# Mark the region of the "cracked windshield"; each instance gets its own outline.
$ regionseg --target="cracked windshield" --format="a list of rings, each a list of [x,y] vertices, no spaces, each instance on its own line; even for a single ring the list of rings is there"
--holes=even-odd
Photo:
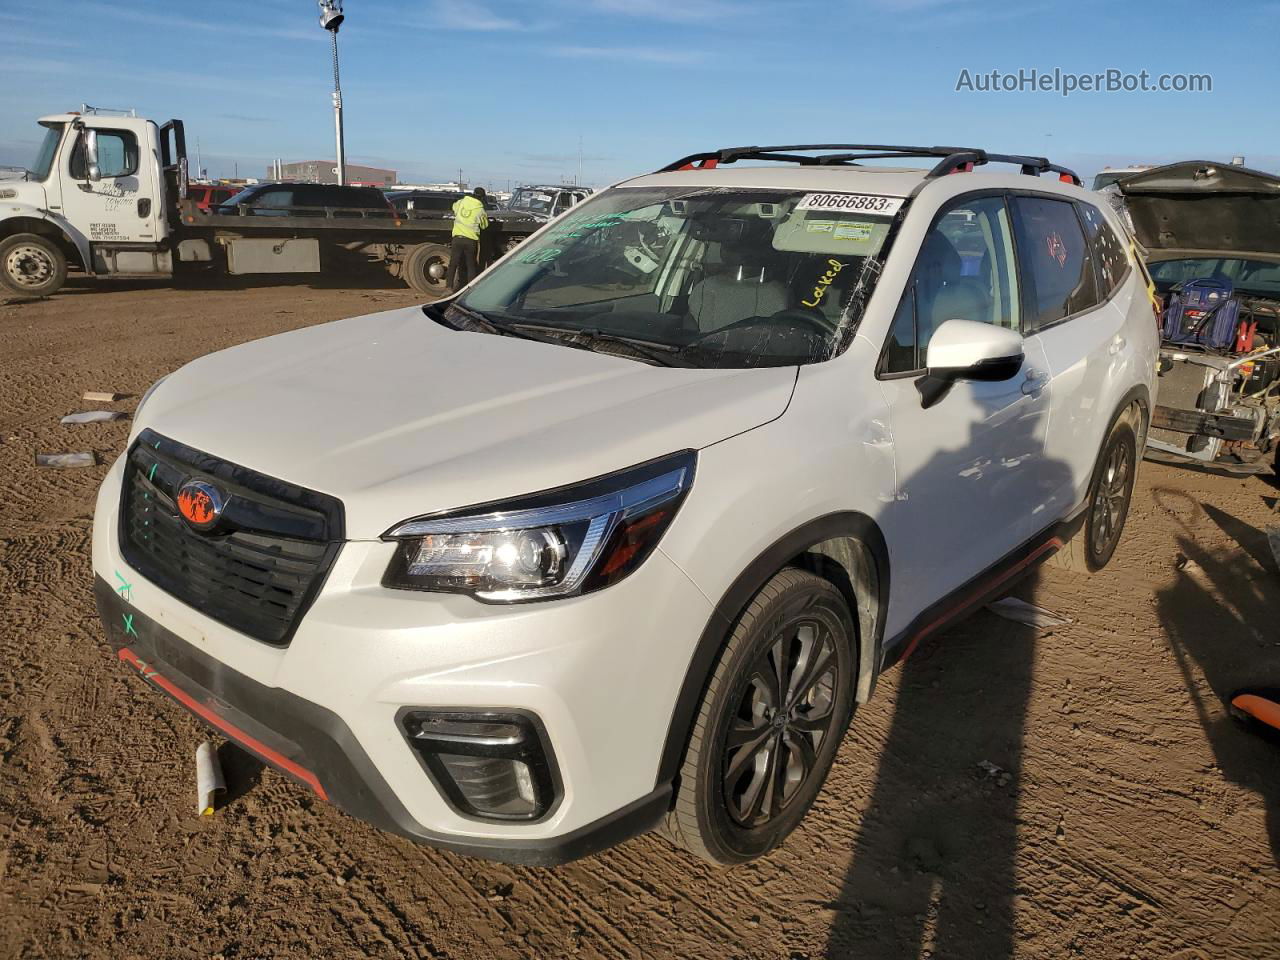
[[[827,359],[839,351],[858,310],[870,294],[892,218],[903,202],[897,198],[793,191],[617,188],[590,200],[481,279],[445,315],[450,322],[486,322],[501,332],[535,337],[665,365],[731,368],[801,364]]]

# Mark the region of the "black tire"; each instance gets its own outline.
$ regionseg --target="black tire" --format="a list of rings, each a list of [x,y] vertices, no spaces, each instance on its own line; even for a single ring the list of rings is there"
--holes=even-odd
[[[843,595],[829,582],[798,569],[781,570],[759,591],[735,625],[703,695],[681,769],[677,797],[662,831],[675,843],[699,857],[716,864],[737,864],[762,856],[780,844],[800,822],[823,785],[854,710],[856,629]]]
[[[450,258],[450,248],[444,244],[425,243],[412,248],[404,261],[401,274],[407,285],[417,292],[426,295],[439,296],[447,290],[446,279]]]
[[[46,238],[36,234],[24,233],[10,236],[0,242],[0,284],[18,294],[35,297],[49,297],[63,286],[67,273],[66,257],[58,246]]]
[[[1129,420],[1123,418],[1114,425],[1102,450],[1090,488],[1084,525],[1067,544],[1054,555],[1051,561],[1056,566],[1076,572],[1097,572],[1107,565],[1117,548],[1127,517],[1137,470],[1136,436]]]

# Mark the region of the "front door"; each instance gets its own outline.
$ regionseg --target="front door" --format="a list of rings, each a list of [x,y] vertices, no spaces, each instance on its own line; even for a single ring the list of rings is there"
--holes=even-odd
[[[94,244],[159,242],[158,225],[163,214],[156,187],[155,164],[146,144],[140,144],[138,135],[133,129],[107,126],[104,120],[73,132],[65,143],[60,161],[63,215]],[[85,147],[86,132],[90,127],[96,132],[99,180],[89,180]]]
[[[1022,307],[1012,228],[1005,197],[998,192],[955,200],[945,208],[926,238],[895,320],[879,371],[881,389],[889,407],[897,476],[897,496],[882,518],[891,553],[892,587],[886,634],[891,637],[903,630],[918,614],[984,572],[1048,524],[1038,493],[1047,467],[1044,456],[1049,406],[1049,381],[1044,353],[1035,339],[1026,342],[1024,366],[1014,378],[1000,382],[958,381],[941,401],[924,409],[914,382],[923,375],[928,344],[934,330],[948,319],[968,319],[1020,330]]]

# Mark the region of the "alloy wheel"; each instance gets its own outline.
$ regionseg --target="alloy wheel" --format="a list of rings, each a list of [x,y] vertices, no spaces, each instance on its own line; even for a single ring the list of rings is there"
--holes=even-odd
[[[756,828],[777,817],[799,793],[816,768],[818,751],[836,721],[836,692],[839,688],[840,658],[836,655],[835,639],[825,625],[814,619],[801,619],[784,626],[752,666],[743,694],[727,731],[723,756],[723,789],[726,809],[734,822],[743,828]]]
[[[1090,547],[1095,556],[1100,556],[1108,552],[1118,538],[1123,526],[1131,490],[1132,458],[1128,443],[1113,443],[1098,483],[1092,508]]]

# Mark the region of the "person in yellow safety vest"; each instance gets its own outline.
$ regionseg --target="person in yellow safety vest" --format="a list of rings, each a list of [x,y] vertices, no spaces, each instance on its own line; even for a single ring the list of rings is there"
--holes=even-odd
[[[452,230],[451,255],[446,281],[451,291],[456,291],[467,285],[479,273],[479,252],[481,232],[489,227],[484,204],[486,193],[483,188],[477,187],[470,195],[465,195],[453,204],[454,223]]]

